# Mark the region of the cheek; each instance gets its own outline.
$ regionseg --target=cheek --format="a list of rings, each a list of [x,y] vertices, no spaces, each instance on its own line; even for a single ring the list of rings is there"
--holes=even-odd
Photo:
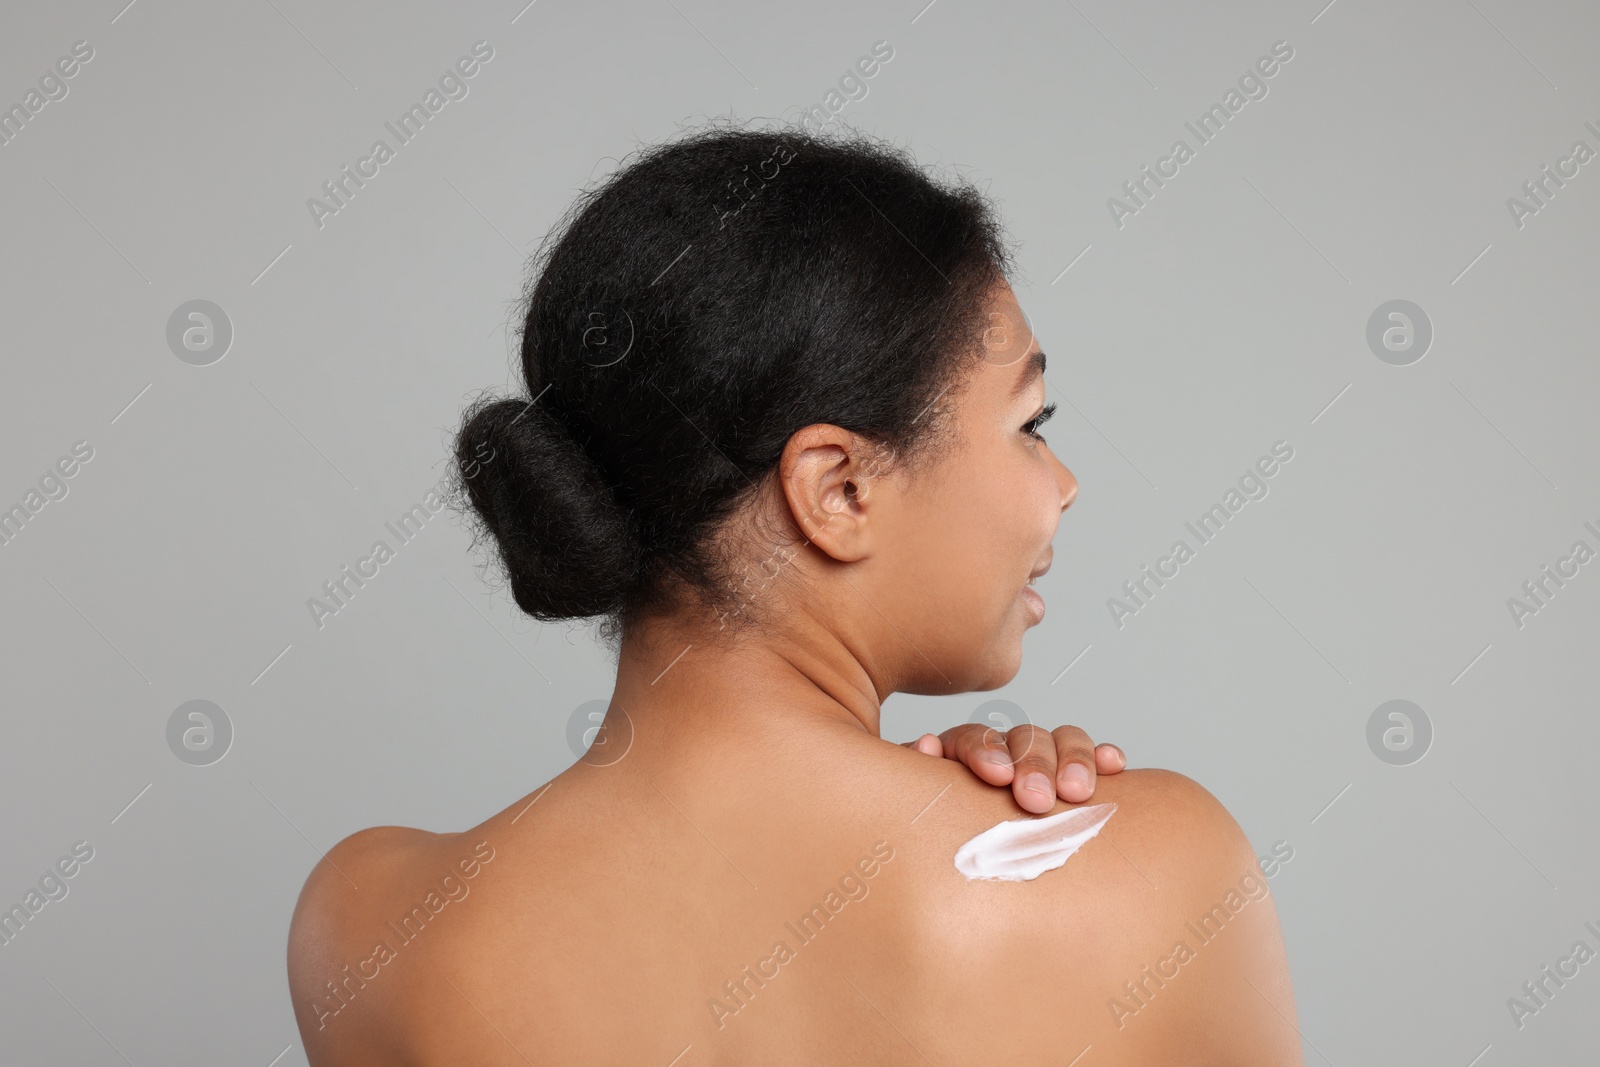
[[[960,557],[966,572],[962,583],[968,596],[1000,602],[1014,598],[1032,563],[1042,555],[1052,533],[1050,502],[1060,498],[1046,467],[1030,456],[998,448],[989,462],[975,465],[962,485],[959,526],[954,535],[960,546]]]
[[[1027,451],[1008,456],[1009,462],[993,467],[991,493],[998,497],[994,507],[997,521],[1013,536],[1027,543],[1035,554],[1041,552],[1052,533],[1060,510],[1061,491],[1047,456],[1024,446]]]
[[[1059,515],[1060,492],[1049,464],[1025,445],[1001,440],[980,454],[973,449],[942,469],[937,485],[926,483],[912,506],[898,516],[896,535],[912,548],[894,582],[922,620],[941,619],[944,626],[988,628],[1009,611],[1032,565],[1045,553]]]
[[[1075,499],[1077,491],[1075,480],[1066,488],[1057,477],[1058,465],[1051,456],[1041,456],[1030,478],[1031,499],[1036,509],[1034,513],[1047,541],[1053,537],[1062,517],[1064,496],[1068,501]]]
[[[937,490],[920,496],[914,507],[897,516],[897,529],[890,534],[908,551],[898,559],[896,580],[903,594],[920,605],[919,611],[949,619],[969,612],[993,586],[997,567],[1004,567],[1008,553],[1006,546],[1012,539],[1007,526],[1005,487],[962,471],[944,480]]]

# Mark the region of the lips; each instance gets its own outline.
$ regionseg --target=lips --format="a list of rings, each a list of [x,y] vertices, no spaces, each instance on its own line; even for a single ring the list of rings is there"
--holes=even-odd
[[[1042,621],[1045,611],[1045,606],[1042,598],[1033,587],[1036,579],[1044,575],[1050,568],[1051,560],[1047,559],[1042,565],[1036,567],[1029,575],[1023,589],[1019,595],[1021,600],[1026,604],[1036,623]]]
[[[1045,605],[1041,596],[1032,586],[1032,579],[1030,579],[1029,584],[1023,588],[1019,594],[1019,600],[1026,605],[1035,623],[1042,622],[1045,612]]]

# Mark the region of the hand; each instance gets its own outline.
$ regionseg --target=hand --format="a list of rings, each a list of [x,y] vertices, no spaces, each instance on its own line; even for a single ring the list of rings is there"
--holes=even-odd
[[[1051,810],[1057,797],[1074,804],[1088,800],[1094,792],[1097,774],[1114,775],[1127,767],[1126,755],[1114,744],[1093,745],[1083,729],[1065,725],[1050,732],[1033,725],[1016,725],[1003,736],[994,728],[971,723],[954,727],[937,736],[930,733],[903,745],[921,753],[960,761],[984,781],[996,786],[1012,785],[1016,802],[1027,811],[1041,813]]]

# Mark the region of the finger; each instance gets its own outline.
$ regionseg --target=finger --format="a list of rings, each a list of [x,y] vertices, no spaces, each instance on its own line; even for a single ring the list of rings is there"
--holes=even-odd
[[[1120,747],[1107,743],[1103,743],[1095,747],[1095,756],[1096,768],[1099,774],[1104,775],[1116,774],[1127,767],[1127,759]]]
[[[1012,728],[1006,735],[1009,749],[1015,765],[1013,791],[1018,804],[1028,811],[1040,813],[1050,810],[1054,805],[1056,798],[1057,747],[1051,740],[1050,733],[1029,723]]]
[[[903,746],[939,759],[944,755],[942,743],[938,737],[930,733],[926,733],[913,742],[908,742]]]
[[[1096,782],[1097,752],[1086,732],[1075,726],[1062,726],[1053,731],[1054,746],[1059,767],[1056,778],[1057,790],[1062,799],[1076,803],[1088,800],[1093,794]]]
[[[962,763],[983,780],[993,785],[1005,785],[1013,782],[1014,776],[1011,756],[1002,736],[993,729],[982,725],[967,723],[947,730],[939,735],[945,757]]]

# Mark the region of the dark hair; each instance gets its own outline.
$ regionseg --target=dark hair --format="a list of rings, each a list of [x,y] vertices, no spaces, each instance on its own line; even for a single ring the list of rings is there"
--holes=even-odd
[[[1004,232],[987,198],[969,184],[937,182],[901,150],[856,132],[711,127],[650,147],[579,198],[534,257],[521,344],[525,399],[481,398],[469,406],[455,441],[458,505],[463,494],[494,541],[516,604],[541,621],[604,616],[613,638],[635,619],[674,607],[685,590],[715,609],[734,598],[714,534],[774,469],[791,434],[812,423],[833,423],[888,448],[896,463],[921,453],[943,421],[927,413],[979,351],[987,295],[1011,267]]]

